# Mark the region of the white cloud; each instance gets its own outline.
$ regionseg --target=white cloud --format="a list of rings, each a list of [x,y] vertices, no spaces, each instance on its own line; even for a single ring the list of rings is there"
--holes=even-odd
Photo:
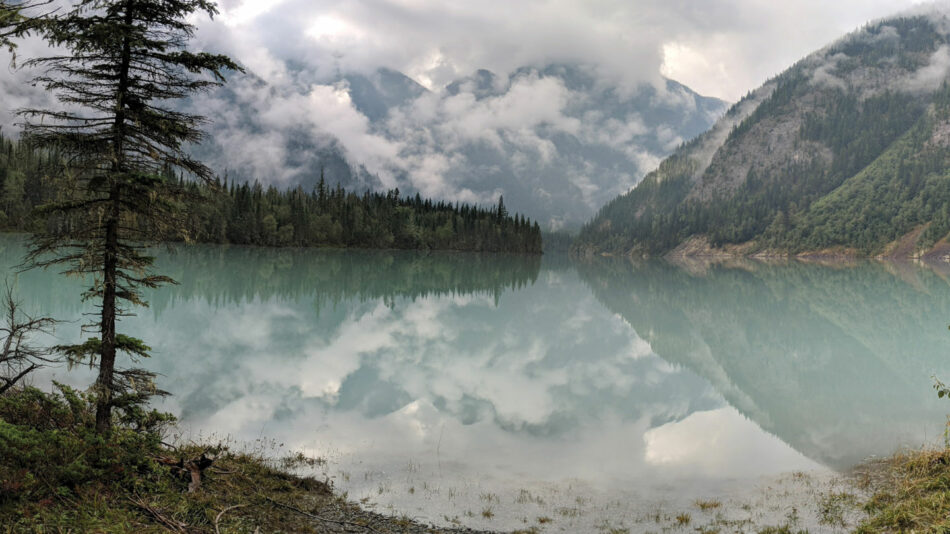
[[[914,92],[931,92],[939,89],[942,84],[948,81],[948,74],[950,74],[950,46],[946,45],[942,45],[933,53],[928,64],[915,72],[909,81],[903,84],[903,89]]]
[[[690,9],[685,6],[686,0],[679,0],[668,5],[669,11],[683,11],[682,26],[670,28],[670,37],[663,42],[664,60],[662,72],[701,93],[734,101],[811,52],[835,40],[869,21],[893,15],[902,10],[930,3],[917,0],[844,0],[830,3],[822,0],[801,0],[794,2],[771,2],[756,0],[704,2]],[[673,19],[665,19],[674,26]]]
[[[742,416],[735,408],[725,407],[714,410],[694,413],[683,419],[647,431],[643,434],[645,461],[652,465],[661,465],[668,468],[678,467],[687,472],[723,476],[734,476],[738,473],[779,473],[793,470],[806,471],[817,469],[818,465],[775,437],[757,430],[756,424]]]
[[[517,150],[512,159],[514,165],[534,166],[549,164],[558,152],[552,142],[538,135],[539,128],[572,134],[580,133],[581,121],[564,114],[572,95],[562,82],[554,78],[542,78],[535,74],[516,78],[503,95],[478,100],[471,92],[461,92],[454,96],[433,93],[423,96],[406,108],[392,111],[385,125],[389,138],[401,140],[399,155],[395,159],[408,174],[413,186],[428,196],[448,196],[471,201],[492,202],[496,195],[478,196],[466,191],[462,183],[451,183],[446,171],[466,163],[461,151],[467,146],[483,144],[501,153],[511,146]]]
[[[833,89],[839,89],[843,90],[847,89],[847,83],[842,79],[836,76],[834,72],[837,68],[840,61],[848,57],[843,54],[835,54],[816,67],[812,75],[812,81],[815,85],[822,86]]]
[[[734,100],[800,58],[868,21],[923,3],[918,0],[845,0],[829,4],[821,0],[779,3],[756,0],[667,1],[581,0],[482,0],[478,2],[447,2],[432,0],[283,0],[279,2],[249,0],[224,2],[222,19],[231,30],[230,42],[255,41],[279,57],[294,57],[307,64],[369,71],[382,65],[407,73],[434,89],[481,68],[508,73],[519,67],[556,62],[582,62],[598,66],[601,74],[626,87],[657,79],[661,72],[705,93]]]

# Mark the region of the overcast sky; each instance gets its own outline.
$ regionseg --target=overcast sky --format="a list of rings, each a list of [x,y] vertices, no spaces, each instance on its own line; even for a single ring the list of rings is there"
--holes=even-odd
[[[213,23],[202,23],[201,39],[207,47],[223,48],[263,77],[282,75],[274,60],[295,60],[310,68],[330,74],[335,70],[365,70],[383,66],[401,71],[434,89],[482,67],[504,75],[521,66],[576,60],[597,65],[605,75],[624,85],[653,80],[660,74],[678,80],[701,93],[733,101],[804,56],[867,22],[925,3],[912,0],[576,0],[220,0],[221,16]]]

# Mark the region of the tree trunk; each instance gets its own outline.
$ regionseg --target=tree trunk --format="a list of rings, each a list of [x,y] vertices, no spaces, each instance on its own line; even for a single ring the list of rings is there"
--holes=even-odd
[[[104,280],[101,315],[101,349],[97,387],[96,431],[101,434],[108,433],[111,429],[111,415],[114,373],[116,354],[116,282],[118,239],[118,202],[114,197],[112,212],[106,224],[106,238],[104,256]]]
[[[126,170],[124,161],[125,113],[125,102],[129,84],[129,72],[131,61],[131,45],[128,32],[123,38],[123,45],[116,92],[116,113],[113,125],[113,159],[110,171],[110,212],[105,223],[105,239],[103,257],[103,286],[100,331],[101,331],[99,373],[97,379],[98,394],[96,412],[96,431],[100,434],[108,433],[111,429],[111,413],[113,405],[113,386],[116,355],[117,276],[119,245],[118,231],[120,212],[120,199],[121,191],[119,181]],[[130,26],[134,20],[132,2],[125,3],[125,23]]]

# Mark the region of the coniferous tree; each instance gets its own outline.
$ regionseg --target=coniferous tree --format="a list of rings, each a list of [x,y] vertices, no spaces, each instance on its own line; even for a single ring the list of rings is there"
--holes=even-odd
[[[18,35],[21,31],[21,25],[22,19],[20,13],[22,8],[18,5],[6,0],[0,0],[0,48],[6,48],[12,52],[15,45],[12,38]]]
[[[68,11],[44,22],[43,31],[50,42],[70,53],[32,59],[26,64],[43,72],[34,81],[56,94],[64,110],[25,109],[18,112],[25,119],[24,134],[34,146],[58,149],[69,162],[67,188],[44,211],[48,218],[45,230],[35,235],[28,261],[34,266],[65,265],[68,274],[91,275],[94,281],[83,297],[98,302],[99,312],[89,329],[100,334],[82,344],[60,348],[72,360],[98,365],[96,430],[103,434],[111,429],[113,408],[133,409],[156,392],[149,373],[140,369],[116,369],[117,351],[136,357],[147,357],[149,349],[142,341],[117,333],[116,320],[126,312],[122,304],[143,305],[140,290],[174,282],[151,271],[153,259],[145,252],[145,244],[174,234],[180,220],[176,207],[183,191],[178,181],[165,170],[176,167],[203,180],[212,180],[212,171],[183,151],[183,144],[201,141],[202,117],[174,111],[168,103],[222,83],[225,70],[240,68],[226,56],[188,52],[185,47],[196,29],[189,21],[195,13],[217,14],[216,5],[211,0],[78,0]]]
[[[17,2],[10,0],[0,0],[0,48],[6,48],[9,52],[13,53],[16,47],[15,39],[24,35],[34,28],[45,16],[27,17],[24,12],[52,3],[52,0],[39,0],[35,2]]]
[[[534,222],[517,213],[499,220],[497,205],[486,207],[425,199],[419,204],[413,196],[401,196],[398,189],[381,192],[365,191],[361,194],[327,186],[325,180],[308,193],[300,186],[282,190],[250,183],[235,183],[226,178],[208,183],[186,181],[172,169],[165,168],[163,176],[185,190],[181,233],[166,236],[166,240],[266,246],[376,248],[470,251],[541,254],[538,230],[532,226]],[[38,232],[46,220],[36,208],[59,200],[69,188],[69,173],[49,174],[49,164],[63,160],[56,150],[35,150],[22,141],[5,138],[0,129],[0,231]]]

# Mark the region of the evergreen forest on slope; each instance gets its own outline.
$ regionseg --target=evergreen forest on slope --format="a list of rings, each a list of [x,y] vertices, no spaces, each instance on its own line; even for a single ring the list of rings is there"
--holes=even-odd
[[[610,202],[582,230],[574,252],[654,255],[675,252],[700,254],[738,244],[742,253],[790,254],[824,252],[867,256],[886,254],[920,255],[932,251],[950,232],[950,91],[939,68],[948,51],[948,19],[942,15],[890,19],[866,27],[804,59],[739,102],[711,130],[680,148],[634,189]]]

